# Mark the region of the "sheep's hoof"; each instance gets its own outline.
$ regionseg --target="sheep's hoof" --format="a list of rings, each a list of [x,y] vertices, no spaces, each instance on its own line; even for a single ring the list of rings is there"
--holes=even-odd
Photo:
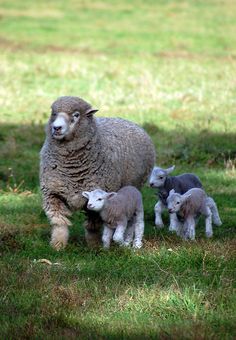
[[[65,243],[61,241],[58,241],[54,242],[56,241],[51,241],[50,244],[56,251],[59,251],[65,248],[67,243]]]
[[[211,238],[213,236],[213,232],[206,232],[206,236],[207,238]]]
[[[124,247],[130,247],[131,242],[129,242],[125,241],[123,244]]]
[[[133,244],[133,248],[136,249],[140,249],[142,246],[142,242],[136,242]]]
[[[162,223],[155,223],[155,227],[158,229],[164,228],[164,224]]]
[[[177,232],[178,228],[175,226],[170,225],[169,227],[169,231],[172,232]]]

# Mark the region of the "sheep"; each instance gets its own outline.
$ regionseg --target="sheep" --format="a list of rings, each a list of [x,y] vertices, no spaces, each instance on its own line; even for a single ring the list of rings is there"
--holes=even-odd
[[[152,188],[158,188],[158,197],[159,199],[154,208],[155,216],[155,224],[158,229],[164,227],[163,221],[161,215],[163,210],[167,208],[167,198],[171,189],[174,189],[178,194],[183,194],[187,191],[192,188],[202,188],[202,184],[199,178],[195,174],[187,173],[178,176],[174,176],[170,177],[169,174],[174,170],[175,166],[173,165],[172,167],[165,169],[158,167],[154,167],[150,176],[149,183]],[[170,222],[169,231],[176,231],[178,223],[174,215],[170,215]]]
[[[89,192],[85,191],[81,194],[88,199],[87,207],[88,209],[99,213],[104,225],[104,228],[102,238],[104,248],[110,248],[110,243],[112,238],[117,243],[128,247],[133,240],[133,248],[142,248],[142,239],[144,231],[144,216],[142,200],[142,195],[134,186],[125,186],[116,192],[108,192],[98,189]],[[134,234],[134,241],[133,239]]]
[[[176,193],[174,189],[171,190],[167,199],[167,205],[169,213],[178,217],[178,228],[177,233],[184,239],[188,239],[195,240],[195,231],[196,219],[201,215],[205,216],[205,233],[208,238],[213,236],[212,219],[214,224],[220,226],[222,223],[220,219],[217,207],[213,199],[207,196],[204,190],[197,188],[192,188],[182,195],[178,193]]]
[[[87,215],[87,221],[85,225],[85,235],[88,245],[95,246],[100,240],[100,228],[102,223],[98,213],[86,209],[86,200],[82,195],[83,191],[99,188],[108,191],[116,191],[129,184],[139,188],[145,183],[155,163],[155,150],[151,139],[143,129],[130,121],[118,118],[93,118],[94,114],[97,110],[81,98],[65,96],[57,99],[51,106],[52,110],[46,129],[46,138],[40,153],[40,186],[42,194],[43,207],[52,227],[51,244],[57,251],[65,247],[68,241],[69,235],[68,228],[71,224],[69,219],[73,211],[84,209]]]

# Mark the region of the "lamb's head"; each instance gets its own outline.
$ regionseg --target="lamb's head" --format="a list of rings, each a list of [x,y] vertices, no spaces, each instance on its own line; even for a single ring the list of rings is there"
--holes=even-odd
[[[172,166],[172,167],[165,169],[158,167],[154,167],[150,176],[149,181],[150,186],[154,188],[160,188],[164,186],[166,178],[167,178],[170,173],[174,170],[175,166]]]
[[[107,199],[117,194],[112,192],[108,193],[100,189],[96,189],[94,190],[89,192],[87,191],[82,192],[82,196],[88,199],[87,207],[90,211],[91,210],[98,212],[102,210]]]
[[[182,206],[187,200],[191,195],[191,194],[186,193],[182,195],[178,193],[177,194],[173,188],[169,193],[169,195],[167,199],[167,204],[168,210],[170,214],[172,213],[176,213],[180,210]]]
[[[92,106],[81,98],[77,97],[64,96],[59,98],[52,104],[51,109],[52,109],[51,116],[48,123],[49,131],[52,137],[58,140],[68,140],[72,139],[75,131],[80,135],[80,129],[81,131],[81,138],[86,132],[86,128],[91,121],[93,114],[99,110],[92,108]]]

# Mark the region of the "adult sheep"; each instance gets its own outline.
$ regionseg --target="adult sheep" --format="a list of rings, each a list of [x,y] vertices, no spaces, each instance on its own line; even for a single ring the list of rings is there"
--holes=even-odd
[[[52,105],[52,111],[46,129],[46,138],[40,154],[40,185],[43,197],[43,208],[52,226],[51,244],[57,251],[67,245],[69,235],[68,226],[71,225],[69,218],[73,211],[86,208],[86,200],[82,195],[82,191],[90,191],[97,188],[107,191],[118,191],[122,186],[132,185],[140,188],[148,178],[155,162],[155,152],[153,144],[144,130],[135,124],[126,120],[117,118],[94,118],[93,115],[97,110],[81,98],[65,96],[57,99]],[[87,221],[85,225],[87,244],[92,245],[97,243],[100,237],[101,220],[98,214],[87,210]]]

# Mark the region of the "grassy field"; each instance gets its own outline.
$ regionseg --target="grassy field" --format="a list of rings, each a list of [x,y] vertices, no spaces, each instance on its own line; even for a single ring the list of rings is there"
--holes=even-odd
[[[236,2],[232,0],[186,1],[153,0],[109,1],[42,0],[38,1],[0,0],[0,75],[0,274],[0,339],[7,339],[206,339],[236,339],[235,249],[236,241]],[[101,250],[91,250],[85,245],[82,213],[74,214],[68,248],[58,253],[49,247],[50,227],[42,210],[38,178],[39,154],[44,138],[44,127],[50,112],[50,105],[59,95],[76,95],[84,98],[100,109],[97,116],[120,116],[139,123],[151,136],[156,147],[158,164],[162,166],[176,165],[175,174],[190,171],[199,175],[207,191],[216,200],[223,222],[222,227],[214,228],[214,237],[210,240],[205,239],[203,219],[198,226],[196,242],[185,242],[166,230],[155,230],[153,207],[156,201],[155,193],[147,186],[143,190],[145,209],[145,239],[143,249],[137,252],[114,247],[108,252]],[[36,262],[42,258],[50,260],[52,265]],[[168,218],[166,213],[164,217],[167,226]]]

